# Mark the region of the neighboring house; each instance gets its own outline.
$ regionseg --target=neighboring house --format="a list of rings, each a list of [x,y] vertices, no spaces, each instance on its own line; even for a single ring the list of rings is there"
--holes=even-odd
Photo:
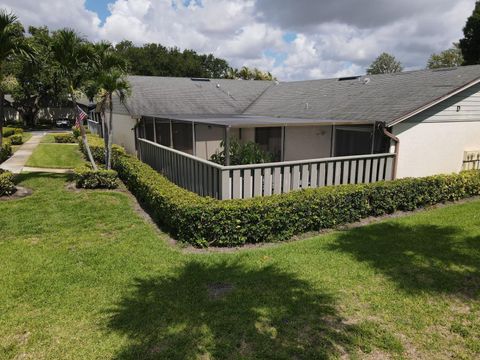
[[[35,123],[44,122],[53,122],[58,119],[70,119],[73,123],[74,116],[72,108],[73,106],[71,101],[67,101],[67,103],[62,106],[53,106],[40,108],[35,117]],[[5,120],[8,122],[22,121],[22,117],[15,106],[15,101],[11,95],[7,94],[5,97]],[[83,97],[76,102],[87,113],[96,106],[90,103],[90,101],[85,97]]]
[[[13,99],[9,94],[5,95],[4,104],[4,112],[5,120],[7,123],[12,122],[19,121],[20,117],[18,111],[14,108],[13,103]]]
[[[271,153],[279,163],[271,165],[271,170],[265,170],[266,166],[246,167],[261,177],[261,183],[251,180],[248,172],[244,180],[245,168],[232,169],[229,181],[229,195],[220,196],[217,189],[205,191],[193,188],[192,184],[182,185],[197,192],[222,198],[237,197],[288,191],[294,188],[316,186],[332,183],[371,182],[385,179],[458,172],[464,165],[465,152],[480,152],[480,65],[447,69],[424,70],[382,75],[373,75],[333,79],[287,82],[245,81],[239,80],[171,78],[131,76],[128,79],[132,87],[132,95],[123,104],[117,101],[114,105],[114,142],[123,146],[132,153],[158,142],[155,152],[144,150],[140,157],[178,183],[183,181],[178,169],[174,175],[168,173],[182,165],[170,163],[171,159],[155,160],[159,150],[181,156],[174,149],[207,161],[220,147],[220,142],[233,136],[243,141],[252,140]],[[282,177],[282,183],[265,191],[265,179],[270,180],[270,176]],[[334,158],[354,155],[352,159],[322,161],[323,158]],[[220,182],[216,174],[206,176]],[[236,182],[248,181],[238,188]]]

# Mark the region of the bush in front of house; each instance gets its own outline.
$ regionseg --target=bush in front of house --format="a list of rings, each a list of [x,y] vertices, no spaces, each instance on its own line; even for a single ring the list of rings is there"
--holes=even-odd
[[[15,185],[13,181],[13,174],[10,172],[0,169],[0,197],[2,196],[9,195],[13,194],[16,190]]]
[[[8,138],[10,142],[11,145],[22,145],[23,143],[23,136],[20,134],[14,134]]]
[[[0,148],[0,163],[4,162],[7,159],[12,155],[12,149],[11,145],[9,141],[5,140]]]
[[[407,211],[434,204],[480,195],[480,171],[469,171],[458,174],[433,176],[422,178],[412,178],[368,184],[333,186],[296,191],[285,194],[241,200],[218,200],[202,197],[177,186],[156,171],[133,156],[118,153],[113,158],[113,166],[129,189],[148,210],[153,218],[171,232],[178,240],[190,243],[196,246],[235,246],[251,243],[269,242],[287,240],[295,235],[311,231],[315,231],[357,221],[368,216],[377,216],[401,210]],[[101,147],[100,142],[92,141],[93,147]]]
[[[76,139],[73,134],[67,133],[69,134],[56,134],[54,135],[54,139],[55,143],[75,143],[77,142]]]
[[[84,166],[79,168],[75,169],[74,173],[75,181],[77,188],[94,189],[114,189],[118,187],[118,175],[116,171],[112,170],[108,170],[102,169],[94,170],[88,166]]]
[[[249,141],[242,143],[234,137],[230,137],[229,153],[230,165],[236,165],[255,164],[272,162],[274,158],[272,154],[262,150],[258,144],[252,141]],[[221,150],[218,150],[211,156],[210,161],[214,162],[221,165],[225,165],[225,145],[223,140],[220,144]]]
[[[103,164],[105,160],[105,152],[104,139],[101,138],[95,135],[88,135],[87,137],[91,152],[94,159],[97,163]],[[112,147],[112,161],[114,161],[118,156],[126,154],[125,150],[121,147],[117,145],[113,144]],[[86,151],[84,146],[83,141],[79,141],[80,150],[86,157]]]

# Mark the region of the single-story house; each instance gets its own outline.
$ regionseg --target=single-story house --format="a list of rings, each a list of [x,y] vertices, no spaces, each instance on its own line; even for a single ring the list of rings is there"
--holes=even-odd
[[[480,153],[480,65],[455,68],[413,71],[391,74],[358,76],[330,79],[288,82],[128,76],[133,92],[123,104],[116,99],[113,108],[114,118],[113,141],[146,161],[181,185],[184,180],[178,170],[172,175],[172,169],[180,166],[169,158],[158,159],[160,150],[204,164],[220,147],[223,140],[228,147],[228,140],[233,136],[241,141],[253,141],[272,154],[275,160],[271,170],[265,171],[266,165],[238,168],[229,167],[228,160],[223,170],[231,170],[228,198],[288,191],[278,188],[287,184],[296,188],[318,186],[322,183],[367,182],[394,178],[426,176],[435,174],[458,172],[469,165],[464,160]],[[247,183],[237,188],[236,183],[243,180],[245,169],[261,169],[261,183],[250,180],[247,170]],[[275,184],[274,166],[283,182],[265,191],[265,182],[271,175]],[[323,167],[311,164],[326,162],[324,172],[328,173],[328,162],[338,158],[327,177],[320,175]],[[224,198],[215,192],[195,188],[189,183],[185,187],[203,194]],[[145,150],[145,146],[155,146],[155,153]],[[285,167],[291,167],[292,173],[285,174]]]

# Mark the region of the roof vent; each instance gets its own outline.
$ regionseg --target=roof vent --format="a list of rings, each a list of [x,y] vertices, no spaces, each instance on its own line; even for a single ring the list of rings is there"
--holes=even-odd
[[[220,84],[218,82],[216,85],[217,88],[220,88]]]
[[[338,78],[338,81],[344,81],[351,80],[355,80],[360,78],[360,76],[351,76],[349,77],[344,77]]]
[[[210,82],[210,79],[206,78],[191,78],[191,81],[199,81],[206,82]]]

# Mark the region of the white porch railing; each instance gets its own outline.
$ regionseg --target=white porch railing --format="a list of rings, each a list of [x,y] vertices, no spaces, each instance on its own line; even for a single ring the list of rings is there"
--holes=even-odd
[[[369,183],[392,179],[395,155],[390,153],[367,155],[339,157],[247,165],[222,166],[144,139],[139,139],[139,155],[140,159],[164,175],[177,185],[203,196],[209,196],[219,199],[240,199],[284,193],[299,189],[314,188],[331,185]]]
[[[96,135],[101,136],[101,128],[99,122],[93,121],[95,120],[88,119],[87,124],[88,122],[88,129],[89,129],[91,133]]]

